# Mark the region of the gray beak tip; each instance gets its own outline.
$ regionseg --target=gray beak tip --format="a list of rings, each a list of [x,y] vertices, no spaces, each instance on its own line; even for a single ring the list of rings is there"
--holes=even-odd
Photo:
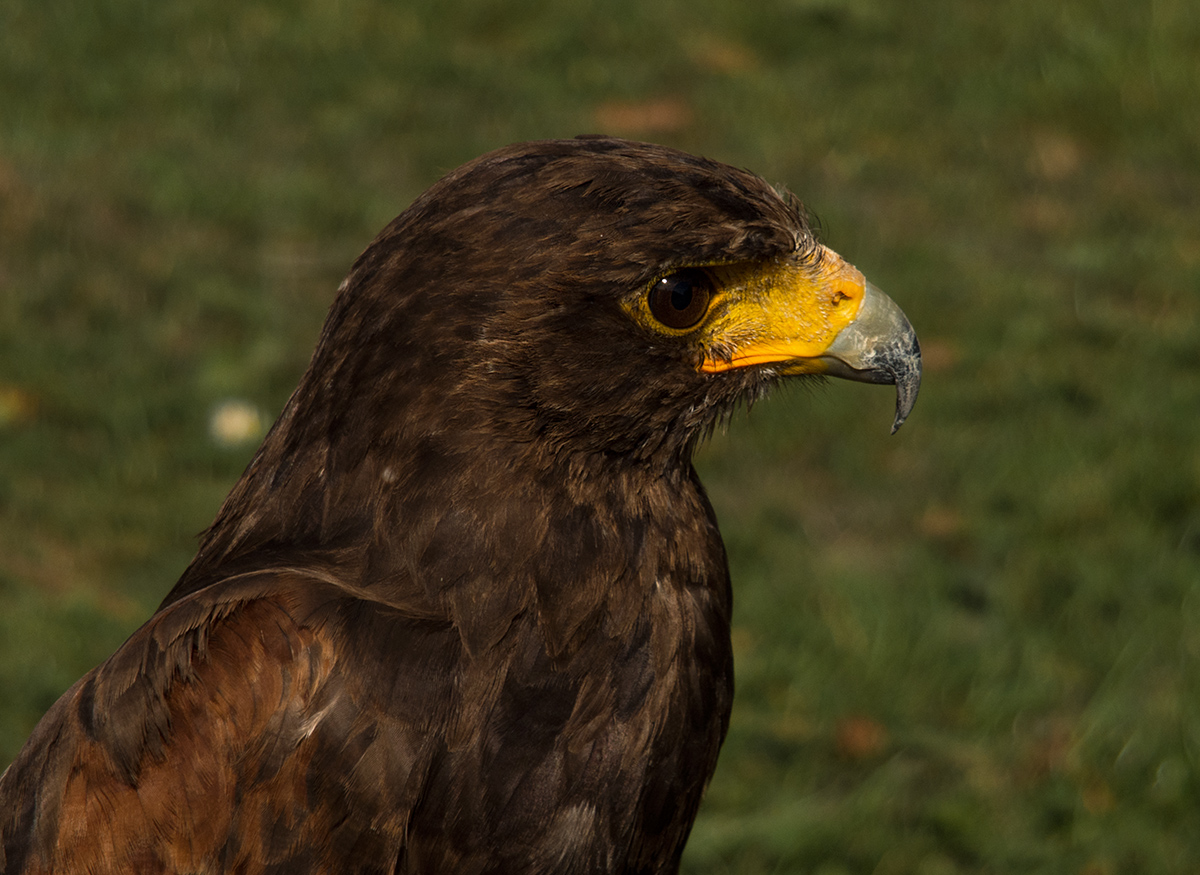
[[[896,354],[891,367],[897,391],[895,417],[891,429],[891,434],[895,434],[908,417],[914,407],[919,390],[921,378],[921,360],[919,344],[914,333],[911,337],[911,349]]]
[[[829,375],[857,381],[895,385],[897,393],[895,417],[891,429],[893,435],[906,420],[915,405],[921,379],[921,353],[916,334],[907,318],[897,305],[871,283],[867,283],[865,296],[858,318],[841,332],[823,358]]]

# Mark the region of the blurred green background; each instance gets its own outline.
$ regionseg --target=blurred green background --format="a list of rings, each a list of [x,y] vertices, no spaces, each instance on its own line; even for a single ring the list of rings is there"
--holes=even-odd
[[[10,1],[0,5],[0,764],[9,760],[50,702],[138,626],[172,585],[213,513],[304,368],[337,283],[375,232],[442,173],[486,150],[517,140],[600,131],[659,141],[752,169],[796,192],[821,219],[826,240],[901,303],[922,336],[927,376],[915,413],[898,435],[890,438],[891,392],[844,382],[780,392],[716,437],[698,461],[722,521],[734,568],[739,691],[732,732],[684,861],[687,873],[1194,873],[1200,870],[1200,159],[1200,6],[1192,0],[1001,0],[997,2],[855,0],[490,2],[486,0],[164,0]]]

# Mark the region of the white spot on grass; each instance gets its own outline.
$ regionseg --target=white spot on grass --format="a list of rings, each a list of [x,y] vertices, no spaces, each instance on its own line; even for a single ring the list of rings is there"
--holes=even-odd
[[[265,420],[258,408],[246,401],[234,399],[221,402],[214,408],[209,420],[209,431],[212,438],[218,445],[225,447],[235,447],[261,438],[265,430]]]

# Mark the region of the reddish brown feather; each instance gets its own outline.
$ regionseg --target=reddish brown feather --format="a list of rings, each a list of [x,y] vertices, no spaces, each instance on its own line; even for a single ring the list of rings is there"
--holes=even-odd
[[[322,668],[322,661],[303,659],[305,652],[318,645],[310,631],[297,628],[276,605],[260,600],[240,604],[237,611],[209,626],[203,658],[190,661],[186,681],[162,672],[174,669],[171,652],[156,666],[139,667],[136,678],[127,677],[121,655],[137,661],[143,640],[157,632],[173,636],[173,648],[190,649],[193,639],[177,634],[184,610],[167,611],[129,642],[115,658],[84,678],[46,717],[57,736],[44,761],[53,771],[67,775],[62,788],[45,787],[44,805],[37,828],[39,850],[29,871],[152,871],[173,872],[204,871],[223,845],[236,812],[237,759],[261,740],[283,709],[301,707],[324,678],[312,672]],[[85,709],[84,694],[93,688],[93,708],[103,709],[111,697],[129,684],[148,684],[165,699],[171,725],[169,750],[152,756],[146,743],[128,778],[104,739],[108,732],[88,733],[78,715]],[[127,711],[120,732],[138,734],[148,729]]]

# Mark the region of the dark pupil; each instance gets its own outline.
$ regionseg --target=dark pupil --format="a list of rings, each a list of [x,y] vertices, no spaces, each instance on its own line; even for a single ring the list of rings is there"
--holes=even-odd
[[[671,304],[673,308],[679,311],[686,311],[693,299],[693,288],[691,280],[681,278],[676,280],[675,284],[671,291]]]

